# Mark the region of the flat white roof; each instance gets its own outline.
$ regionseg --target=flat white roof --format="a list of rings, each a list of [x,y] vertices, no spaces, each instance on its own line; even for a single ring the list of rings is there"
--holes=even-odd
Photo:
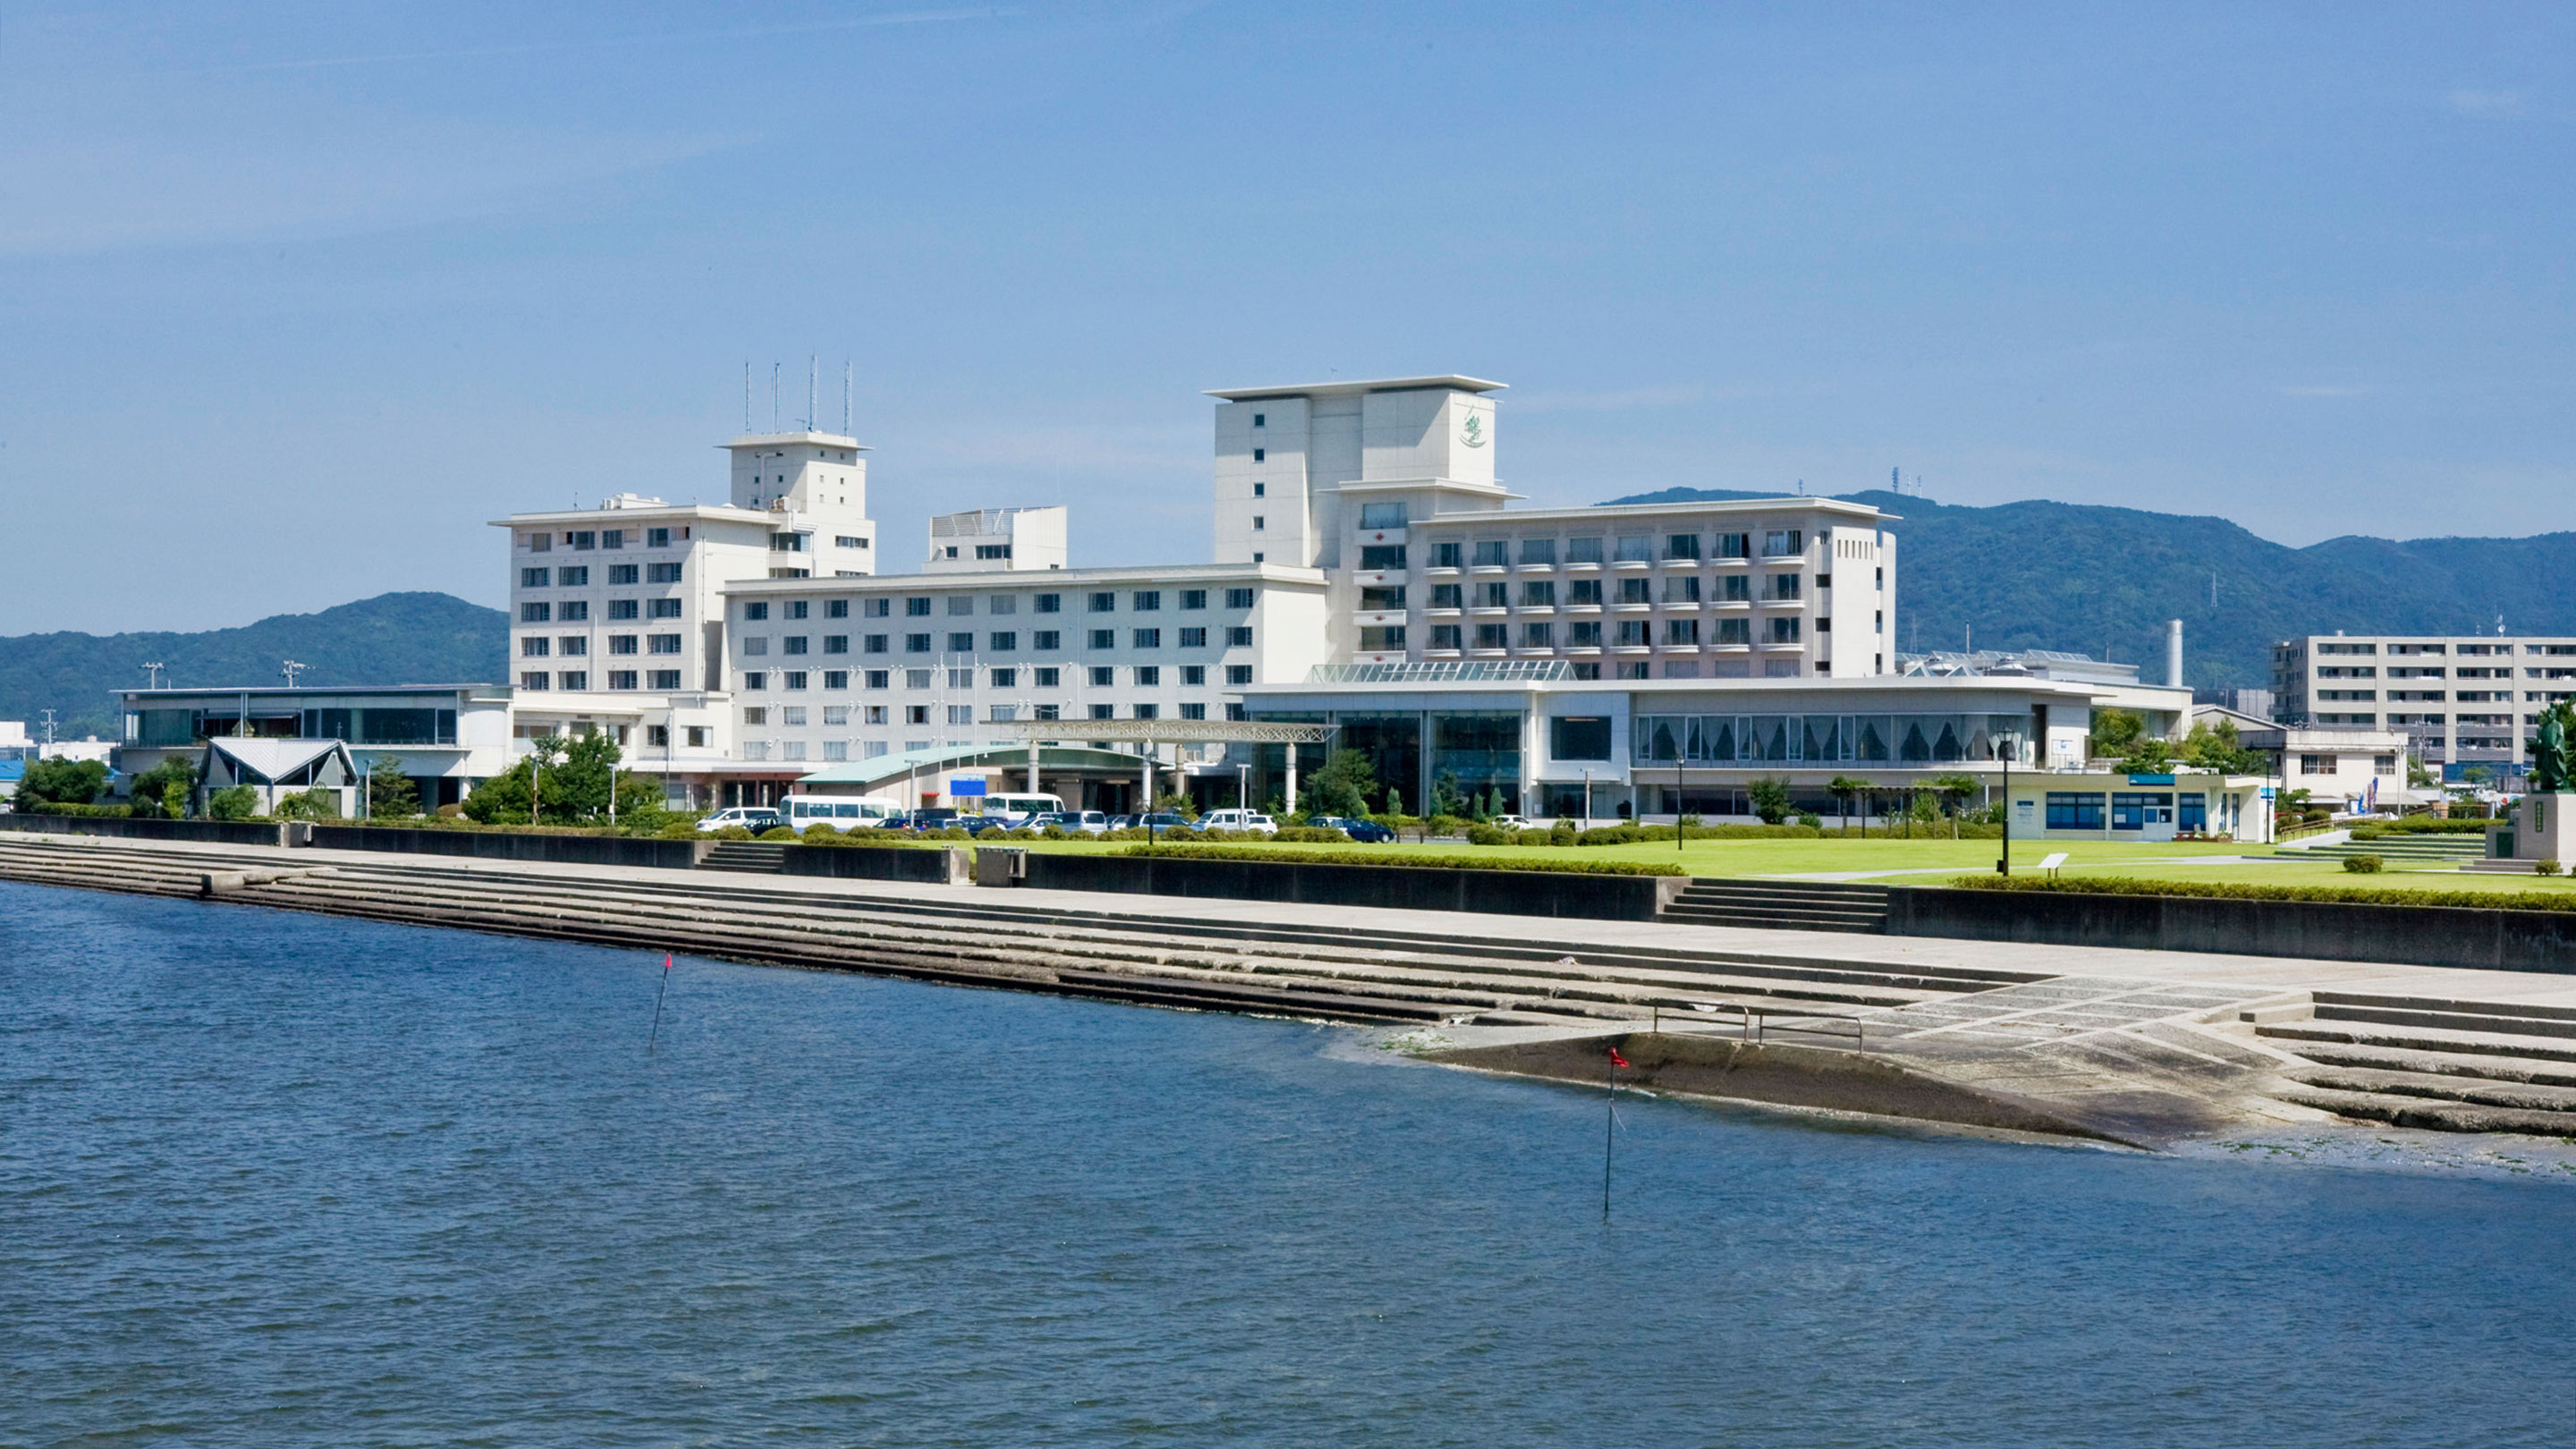
[[[1206,391],[1206,395],[1230,401],[1239,401],[1273,397],[1350,395],[1381,391],[1412,390],[1437,388],[1482,393],[1503,390],[1509,385],[1460,375],[1442,375],[1361,380],[1338,380],[1315,384]]]
[[[865,451],[870,448],[850,437],[816,432],[795,432],[797,433],[748,434],[736,436],[718,447],[727,450],[768,446],[809,445],[832,447]]]
[[[682,518],[775,525],[770,520],[797,515],[731,506],[690,503],[595,508],[514,514],[488,523],[497,527],[522,526],[533,523],[589,524],[595,527],[617,526],[626,520],[646,520],[656,518]]]
[[[723,593],[809,593],[825,591],[908,590],[941,589],[975,591],[1077,586],[1095,583],[1185,583],[1257,580],[1269,583],[1323,588],[1327,578],[1321,570],[1264,563],[1254,564],[1148,565],[1094,568],[883,574],[860,577],[749,578],[720,586]]]

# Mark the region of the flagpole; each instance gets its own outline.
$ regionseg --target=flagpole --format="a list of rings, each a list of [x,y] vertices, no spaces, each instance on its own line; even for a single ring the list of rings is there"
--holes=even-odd
[[[662,1009],[672,965],[672,956],[666,951],[664,974],[657,992],[656,1007],[652,1022],[652,1028],[648,1036],[648,1054],[652,1054],[658,1035],[658,1023]]]

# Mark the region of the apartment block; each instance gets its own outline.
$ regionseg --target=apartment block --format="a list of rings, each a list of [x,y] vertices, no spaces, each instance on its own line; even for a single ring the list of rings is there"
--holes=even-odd
[[[2520,774],[2541,711],[2555,701],[2576,697],[2576,638],[2551,636],[2448,636],[2335,634],[2307,636],[2275,644],[2273,656],[2274,714],[2282,723],[2320,730],[2380,730],[2403,737],[2407,751],[2456,780],[2471,767],[2484,765],[2500,778]]]

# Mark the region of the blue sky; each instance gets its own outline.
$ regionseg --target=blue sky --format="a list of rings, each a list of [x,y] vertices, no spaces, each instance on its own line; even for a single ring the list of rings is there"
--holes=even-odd
[[[493,516],[626,490],[717,498],[746,363],[786,363],[791,418],[819,353],[832,426],[846,358],[890,562],[910,567],[927,513],[965,506],[1070,503],[1079,563],[1204,557],[1210,387],[1453,370],[1507,381],[1498,430],[1506,479],[1539,503],[1578,503],[1669,485],[1850,491],[1903,472],[1949,503],[2044,497],[2223,515],[2291,544],[2342,534],[2528,533],[2576,527],[2576,329],[2570,329],[2576,10],[2563,6],[1334,6],[378,5],[11,7],[0,36],[0,502],[11,522],[0,631],[215,627],[409,587],[499,602],[507,584]]]

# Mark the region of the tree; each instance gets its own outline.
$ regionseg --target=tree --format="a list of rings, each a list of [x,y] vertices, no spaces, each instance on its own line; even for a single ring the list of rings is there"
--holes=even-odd
[[[208,798],[207,813],[209,818],[222,821],[241,821],[255,818],[258,806],[258,796],[255,788],[245,785],[236,785],[213,792]]]
[[[2094,712],[2092,720],[2092,754],[2098,757],[2112,757],[2122,755],[2146,734],[2145,719],[2140,713],[2118,708],[2104,708]]]
[[[2214,730],[2206,720],[2195,722],[2182,744],[2180,753],[2183,763],[2228,774],[2267,773],[2267,761],[2261,753],[2244,747],[2238,730],[2232,720],[2222,719]]]
[[[2128,774],[2162,774],[2171,772],[2173,759],[2170,743],[2161,737],[2146,736],[2133,741],[2124,753],[2118,768]]]
[[[1951,773],[1935,777],[1928,782],[1928,787],[1937,798],[1939,809],[1956,821],[1959,817],[1966,797],[1983,789],[1983,783],[1975,777],[1962,773]]]
[[[193,759],[173,755],[136,776],[129,783],[128,792],[137,816],[162,815],[179,819],[185,812],[185,803],[194,790],[198,772]],[[173,808],[171,791],[175,788],[177,805]]]
[[[1867,782],[1846,776],[1836,775],[1825,787],[1837,802],[1841,828],[1848,833],[1850,807],[1855,797],[1865,794],[1870,788]]]
[[[74,760],[60,756],[29,761],[17,791],[17,810],[29,813],[41,813],[29,807],[51,804],[89,805],[105,790],[110,768],[98,760]]]
[[[1747,793],[1753,812],[1767,825],[1779,825],[1785,821],[1792,806],[1787,783],[1777,777],[1761,776],[1748,783]]]
[[[1403,801],[1400,791],[1390,785],[1385,792],[1385,814],[1390,817],[1401,817],[1403,813]]]
[[[291,820],[316,820],[341,818],[339,790],[323,786],[315,786],[304,791],[282,797],[277,802],[273,812],[277,818]]]
[[[1461,791],[1455,772],[1444,770],[1435,775],[1431,796],[1431,811],[1432,815],[1465,816],[1470,809]]]
[[[522,760],[501,774],[480,782],[461,803],[461,814],[484,825],[528,824],[531,819],[530,761]]]
[[[1303,801],[1309,813],[1354,817],[1369,814],[1367,797],[1378,789],[1371,761],[1365,753],[1352,749],[1339,749],[1331,752],[1323,766],[1304,782]]]
[[[384,755],[375,758],[370,769],[366,794],[366,810],[369,818],[401,818],[419,814],[419,792],[413,780],[402,772],[400,756]]]

